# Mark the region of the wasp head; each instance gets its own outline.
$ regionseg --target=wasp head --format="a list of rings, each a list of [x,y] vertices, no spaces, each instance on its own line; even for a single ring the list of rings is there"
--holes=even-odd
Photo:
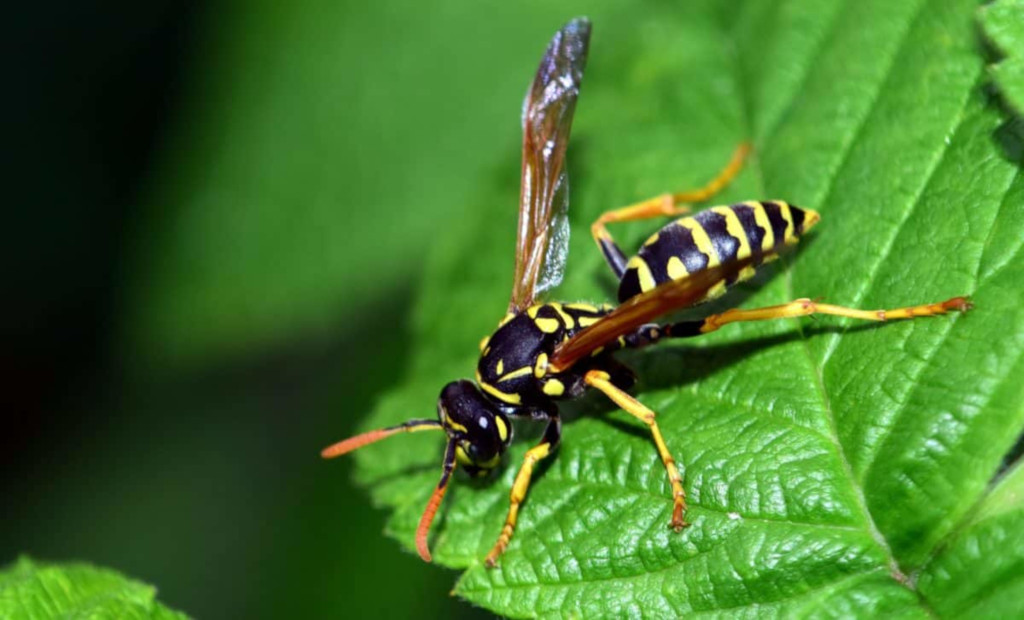
[[[495,405],[483,396],[475,384],[467,380],[458,380],[450,383],[443,388],[438,401],[438,417],[455,448],[455,457],[470,475],[484,475],[499,464],[501,456],[511,441],[512,429],[508,419]]]

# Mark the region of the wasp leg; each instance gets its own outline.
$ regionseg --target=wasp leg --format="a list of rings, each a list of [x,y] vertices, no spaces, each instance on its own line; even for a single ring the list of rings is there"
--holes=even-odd
[[[591,226],[592,235],[609,265],[617,277],[621,278],[626,269],[627,259],[606,228],[607,223],[630,221],[687,213],[689,209],[679,203],[689,203],[707,200],[727,185],[739,171],[750,148],[750,144],[742,143],[736,150],[726,167],[713,179],[701,188],[672,194],[668,193],[631,205],[603,213]]]
[[[799,299],[789,303],[776,306],[746,310],[732,309],[720,314],[711,315],[701,320],[681,322],[661,327],[655,326],[644,326],[638,333],[643,332],[645,339],[637,345],[647,344],[663,337],[692,337],[712,332],[729,323],[799,317],[820,314],[832,315],[872,321],[882,321],[908,319],[945,314],[952,311],[966,312],[973,307],[966,297],[954,297],[946,301],[888,310],[863,310],[818,303],[809,299]]]
[[[486,557],[485,562],[488,567],[494,567],[499,557],[508,546],[515,529],[519,508],[525,497],[530,483],[533,470],[536,463],[549,455],[558,445],[560,441],[561,430],[560,419],[556,416],[552,416],[549,420],[542,439],[538,445],[528,450],[524,457],[524,461],[515,479],[510,495],[510,505],[505,524],[495,544]]]
[[[657,449],[666,470],[673,493],[673,509],[670,527],[678,532],[689,524],[683,519],[686,510],[685,493],[678,469],[656,422],[656,416],[654,412],[612,383],[607,372],[592,369],[585,374],[585,382],[601,391],[623,410],[639,419],[649,426]]]

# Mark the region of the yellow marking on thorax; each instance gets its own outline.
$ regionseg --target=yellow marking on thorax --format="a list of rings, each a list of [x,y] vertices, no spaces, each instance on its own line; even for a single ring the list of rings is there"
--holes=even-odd
[[[508,437],[508,429],[504,421],[501,417],[495,416],[495,423],[498,433],[500,440],[503,442],[507,441]]]
[[[543,304],[537,304],[528,308],[527,311],[528,317],[535,320],[539,311]]]
[[[659,232],[656,232],[646,240],[643,244],[643,246],[649,246],[654,244],[658,241],[660,234]]]
[[[476,371],[476,380],[482,389],[496,398],[504,402],[511,404],[521,404],[521,396],[518,394],[510,394],[503,392],[492,386],[482,381],[479,371]]]
[[[596,307],[590,304],[582,303],[568,303],[570,304],[565,304],[565,308],[587,312],[597,312],[598,310]]]
[[[502,375],[504,371],[504,368],[503,359],[499,359],[496,365],[495,370],[496,374],[498,375]]]
[[[667,267],[667,273],[672,280],[679,280],[688,276],[689,274],[682,260],[677,256],[673,256],[668,260]]]
[[[511,319],[515,317],[515,313],[509,312],[499,321],[498,326],[499,328],[503,326],[508,323]]]
[[[725,218],[727,231],[730,235],[738,240],[739,246],[737,250],[736,259],[742,259],[748,257],[751,253],[750,242],[735,211],[728,207],[715,207],[711,210],[721,215]]]
[[[704,254],[708,257],[708,262],[707,267],[713,267],[719,264],[720,260],[705,229],[694,218],[683,218],[676,221],[679,225],[690,230],[695,244],[700,252]]]
[[[543,392],[548,395],[556,397],[561,395],[565,392],[565,387],[563,383],[557,379],[550,379],[543,385]]]
[[[523,376],[531,374],[533,372],[533,368],[529,366],[525,366],[510,372],[502,376],[498,380],[499,382],[503,382],[507,381]]]
[[[561,318],[564,324],[567,329],[573,329],[575,326],[575,322],[572,316],[565,312],[562,307],[560,303],[550,303],[549,306],[553,308],[558,314]]]
[[[638,256],[633,256],[627,263],[626,268],[636,268],[641,291],[645,292],[654,288],[656,284],[650,269],[646,262]]]
[[[538,356],[533,370],[535,378],[539,378],[543,377],[547,370],[548,362],[548,355],[542,352]]]
[[[580,327],[587,327],[599,321],[603,317],[597,316],[584,316],[578,318],[578,323]]]
[[[765,209],[763,205],[759,203],[751,201],[746,204],[752,208],[755,218],[756,224],[765,231],[762,239],[761,252],[769,252],[774,246],[775,242],[773,229],[769,220]]]
[[[551,318],[542,318],[534,318],[534,322],[541,331],[545,333],[554,333],[561,327],[561,323],[557,319]]]
[[[797,242],[798,240],[795,235],[795,229],[792,214],[788,203],[781,201],[775,201],[779,208],[780,213],[782,217],[786,222],[786,227],[784,235],[785,244],[792,244]]]
[[[486,349],[489,342],[490,336],[486,336],[480,341],[479,346],[479,350],[482,352]]]

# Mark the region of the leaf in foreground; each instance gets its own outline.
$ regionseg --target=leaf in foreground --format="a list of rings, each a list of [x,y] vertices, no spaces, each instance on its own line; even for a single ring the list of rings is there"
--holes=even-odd
[[[155,600],[156,588],[126,578],[114,571],[85,564],[40,564],[23,556],[13,565],[0,572],[0,618],[50,618],[55,617],[157,619],[185,619],[185,615],[168,609]]]
[[[566,279],[556,297],[604,301],[612,284],[584,229],[602,210],[709,179],[739,141],[753,139],[756,157],[717,202],[779,197],[821,211],[822,223],[797,255],[729,299],[750,308],[807,296],[864,308],[894,307],[970,294],[978,308],[970,314],[875,326],[826,319],[745,324],[699,339],[624,357],[639,373],[638,397],[659,412],[660,425],[685,473],[692,526],[679,535],[668,530],[671,494],[647,431],[597,398],[568,406],[562,447],[532,486],[511,545],[495,571],[480,563],[501,528],[512,478],[531,439],[523,424],[502,477],[487,484],[456,480],[431,536],[436,562],[466,570],[454,592],[474,603],[505,615],[844,614],[952,615],[966,609],[1010,616],[1022,612],[1024,559],[1019,504],[1005,503],[1015,473],[989,493],[990,483],[1024,425],[1024,314],[1018,304],[1023,275],[1024,185],[1006,117],[985,95],[986,77],[973,24],[977,4],[966,1],[748,2],[724,15],[716,4],[646,10],[642,15],[593,10],[593,51],[569,156],[574,179],[572,244]],[[437,244],[425,274],[409,341],[415,348],[407,380],[382,401],[365,426],[376,427],[430,414],[441,385],[472,372],[477,342],[499,319],[511,280],[515,196],[482,184],[475,218]],[[387,531],[411,550],[416,522],[439,473],[441,439],[411,435],[358,453],[359,476],[379,503],[393,508]],[[616,232],[630,248],[658,225],[648,222]]]

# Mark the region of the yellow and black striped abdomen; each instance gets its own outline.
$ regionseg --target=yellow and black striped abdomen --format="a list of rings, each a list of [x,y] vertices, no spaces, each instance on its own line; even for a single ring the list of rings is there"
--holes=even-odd
[[[819,217],[816,212],[799,208],[780,201],[751,201],[734,205],[714,207],[691,216],[679,219],[665,226],[646,241],[638,253],[627,262],[627,268],[621,279],[618,296],[620,303],[667,281],[682,279],[707,268],[752,256],[756,259],[755,266],[775,258],[780,250],[797,242],[801,236],[817,222]],[[723,282],[711,289],[701,302],[713,299],[724,293],[728,283]],[[747,267],[736,280],[746,280],[754,275],[755,267]]]

